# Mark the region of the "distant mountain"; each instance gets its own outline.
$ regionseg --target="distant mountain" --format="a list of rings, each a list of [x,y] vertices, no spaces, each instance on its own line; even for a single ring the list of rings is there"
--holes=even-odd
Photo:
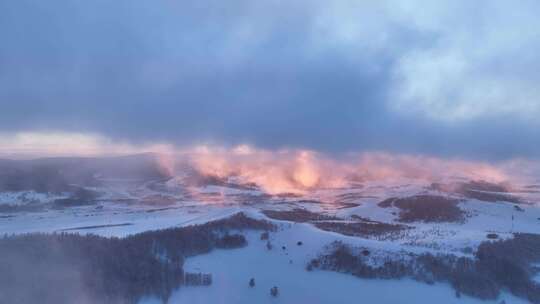
[[[140,154],[129,156],[94,158],[73,157],[59,158],[45,158],[30,160],[12,160],[0,159],[0,191],[25,191],[48,192],[60,192],[69,191],[72,185],[87,186],[99,186],[102,180],[111,179],[151,180],[167,178],[168,176],[160,166],[156,154]]]

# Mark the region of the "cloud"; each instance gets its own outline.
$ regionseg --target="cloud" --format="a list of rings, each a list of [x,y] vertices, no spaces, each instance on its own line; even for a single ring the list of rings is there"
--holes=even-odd
[[[42,157],[83,156],[89,157],[96,156],[105,156],[134,154],[151,152],[153,153],[170,154],[175,148],[165,143],[159,144],[158,143],[133,145],[128,142],[121,142],[96,134],[61,132],[20,132],[18,133],[0,133],[0,157],[4,158],[27,159]]]
[[[538,162],[516,160],[492,163],[476,161],[466,161],[458,159],[448,159],[422,155],[396,154],[375,151],[351,154],[341,158],[337,158],[314,151],[293,149],[274,151],[245,146],[241,146],[230,149],[219,147],[200,146],[196,148],[183,151],[178,159],[188,160],[202,174],[224,178],[232,176],[241,182],[259,184],[267,193],[300,193],[311,189],[326,188],[337,188],[347,186],[351,181],[366,182],[409,179],[433,182],[465,179],[470,180],[480,180],[497,183],[507,182],[516,183],[534,182],[540,174]],[[169,172],[176,171],[171,168]]]
[[[475,119],[479,117],[503,117],[507,115],[520,118],[531,119],[540,114],[540,90],[537,85],[540,75],[533,71],[538,68],[538,58],[537,51],[540,46],[540,31],[535,13],[540,7],[539,2],[525,1],[517,5],[501,1],[484,1],[468,2],[456,1],[450,4],[438,2],[428,4],[422,8],[430,15],[421,14],[414,20],[422,30],[437,33],[438,37],[434,43],[424,48],[401,54],[393,70],[394,78],[393,92],[396,102],[390,106],[399,111],[417,111],[431,118],[447,121],[458,121]],[[406,5],[405,11],[413,13],[417,3]]]
[[[476,161],[457,158],[439,157],[422,154],[392,153],[383,151],[370,151],[347,153],[339,156],[308,149],[289,148],[279,149],[266,149],[245,144],[231,147],[214,145],[183,146],[179,147],[165,143],[159,144],[153,143],[133,145],[128,142],[121,142],[95,134],[69,133],[18,133],[14,135],[8,134],[0,134],[0,158],[30,159],[40,157],[56,157],[75,156],[90,157],[113,156],[147,153],[153,153],[160,168],[170,176],[184,176],[186,165],[205,175],[223,178],[233,177],[242,183],[253,183],[259,185],[266,193],[300,193],[314,189],[344,187],[353,181],[358,183],[406,179],[433,182],[461,179],[480,180],[499,183],[506,182],[512,184],[535,183],[540,175],[540,161],[518,158],[501,161]]]
[[[487,159],[540,156],[540,146],[537,140],[539,105],[537,52],[540,40],[534,16],[536,1],[522,1],[518,4],[499,1],[440,1],[429,3],[422,1],[338,1],[182,1],[171,0],[149,1],[55,1],[22,0],[14,2],[0,2],[0,129],[5,133],[72,133],[93,134],[134,145],[167,144],[188,147],[201,144],[234,146],[245,143],[271,150],[292,148],[334,153],[357,151],[385,150],[390,152]]]

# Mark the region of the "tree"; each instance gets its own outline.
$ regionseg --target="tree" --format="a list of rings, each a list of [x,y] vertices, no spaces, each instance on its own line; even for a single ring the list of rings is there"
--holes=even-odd
[[[270,291],[271,296],[276,297],[277,297],[279,293],[278,288],[279,287],[275,286],[271,288]]]

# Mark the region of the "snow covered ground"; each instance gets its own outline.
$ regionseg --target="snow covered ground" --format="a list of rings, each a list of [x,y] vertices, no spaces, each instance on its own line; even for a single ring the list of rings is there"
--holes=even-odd
[[[409,280],[374,280],[360,279],[349,275],[324,271],[315,271],[309,272],[305,270],[306,263],[329,242],[336,239],[348,239],[329,233],[321,233],[307,224],[294,224],[275,233],[271,237],[274,247],[271,251],[266,249],[265,242],[258,239],[258,234],[251,233],[248,237],[249,247],[233,250],[217,250],[209,254],[187,259],[185,267],[188,272],[211,272],[213,276],[213,284],[208,287],[184,287],[173,294],[169,303],[215,304],[234,303],[242,304],[261,303],[315,303],[319,304],[342,303],[378,303],[383,304],[406,303],[436,303],[447,304],[454,303],[465,304],[498,303],[503,299],[508,303],[522,304],[528,302],[505,293],[496,301],[483,301],[465,296],[455,298],[455,292],[449,285],[440,283],[429,285]],[[272,286],[278,286],[280,294],[278,298],[271,297],[269,291]],[[158,299],[144,299],[141,304],[158,304]],[[249,288],[248,283],[250,278],[254,278],[256,283],[255,288]],[[299,240],[303,242],[302,246],[296,245]],[[282,250],[281,246],[286,246],[287,250]]]
[[[296,223],[288,221],[271,220],[281,228],[270,236],[274,249],[269,252],[257,233],[247,233],[249,244],[246,248],[233,250],[217,250],[209,254],[188,258],[185,267],[186,271],[212,273],[214,280],[210,287],[186,287],[174,293],[169,303],[363,303],[433,303],[498,303],[503,299],[508,303],[527,303],[506,293],[496,301],[481,301],[463,295],[458,299],[450,285],[440,283],[428,285],[410,280],[366,280],[343,274],[321,271],[305,271],[306,263],[320,253],[325,246],[337,240],[356,246],[364,246],[376,251],[398,255],[427,252],[471,256],[476,246],[487,239],[487,233],[496,233],[499,238],[512,237],[512,232],[538,233],[540,229],[540,193],[526,193],[527,202],[518,208],[511,202],[489,202],[463,198],[458,207],[467,214],[465,222],[417,222],[405,223],[412,228],[402,233],[399,239],[382,239],[348,236],[318,229],[311,223]],[[33,232],[59,232],[64,231],[122,237],[144,231],[203,223],[241,212],[256,218],[268,218],[263,214],[264,210],[286,210],[302,209],[319,214],[336,217],[343,221],[355,221],[354,216],[385,223],[397,224],[399,211],[395,208],[381,208],[378,203],[389,197],[404,197],[421,194],[442,194],[429,188],[429,184],[416,180],[365,183],[362,187],[331,189],[318,189],[301,194],[269,195],[257,189],[249,189],[228,185],[203,185],[198,187],[182,185],[181,180],[174,179],[164,182],[139,184],[117,183],[113,186],[91,189],[102,192],[102,196],[96,204],[37,212],[0,213],[0,234],[17,234]],[[27,193],[1,193],[0,204],[26,204],[38,200],[45,203],[60,197],[49,194]],[[280,292],[279,298],[271,298],[269,291],[276,284]],[[248,280],[255,277],[256,287],[248,288]],[[157,299],[142,300],[143,304],[157,303]],[[302,240],[302,247],[296,244]]]
[[[33,204],[48,203],[53,201],[56,199],[60,199],[68,196],[65,194],[60,194],[40,193],[33,191],[24,191],[16,192],[10,191],[8,192],[0,192],[0,204],[16,205],[27,204]]]

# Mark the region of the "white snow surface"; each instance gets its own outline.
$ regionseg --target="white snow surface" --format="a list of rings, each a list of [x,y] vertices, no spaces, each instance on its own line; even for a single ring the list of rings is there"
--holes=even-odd
[[[448,284],[440,283],[429,285],[407,279],[401,280],[374,280],[362,279],[345,274],[317,270],[310,272],[304,270],[307,262],[328,243],[336,239],[335,235],[328,233],[321,233],[308,224],[292,224],[271,235],[271,242],[276,246],[270,251],[266,250],[265,242],[258,239],[258,234],[252,232],[248,236],[249,247],[232,250],[216,250],[208,254],[186,259],[185,271],[213,273],[213,284],[208,287],[184,287],[173,293],[169,303],[173,304],[180,303],[202,304],[207,303],[217,304],[234,303],[240,304],[261,303],[313,303],[317,304],[350,303],[376,303],[383,304],[406,303],[432,303],[436,301],[441,304],[478,304],[498,303],[504,299],[508,303],[523,304],[528,302],[503,292],[497,301],[484,301],[465,296],[455,298],[455,292]],[[277,285],[280,295],[276,298],[270,297],[269,289]],[[151,298],[145,298],[139,304],[158,304],[159,300]],[[254,289],[248,286],[249,278],[254,278],[256,283]],[[352,243],[361,243],[351,239],[336,237]],[[301,247],[295,244],[300,240],[304,243]],[[287,250],[282,250],[280,246],[286,246]]]
[[[496,302],[482,301],[465,296],[458,299],[449,285],[440,283],[431,286],[410,280],[365,280],[348,275],[324,271],[305,271],[306,263],[320,253],[325,246],[336,240],[355,246],[368,247],[375,252],[400,255],[426,252],[468,255],[483,241],[488,233],[497,233],[500,238],[512,237],[513,232],[539,233],[540,225],[540,193],[526,193],[525,197],[529,203],[520,205],[524,211],[516,211],[515,204],[507,202],[485,202],[467,198],[458,206],[469,215],[464,223],[406,223],[415,229],[407,230],[399,240],[378,240],[371,238],[351,237],[318,229],[313,224],[271,220],[282,227],[270,236],[275,249],[268,251],[257,233],[247,233],[249,244],[246,248],[231,250],[216,250],[208,254],[187,259],[185,266],[187,271],[212,273],[214,277],[212,287],[185,287],[174,293],[169,303],[383,303],[481,303],[498,303],[503,299],[508,303],[527,303],[505,293]],[[182,179],[172,179],[160,185],[120,183],[97,190],[103,193],[101,200],[95,205],[37,212],[0,213],[0,234],[16,234],[36,232],[57,232],[64,231],[121,237],[145,231],[198,224],[229,216],[238,212],[244,212],[254,218],[265,218],[261,210],[289,210],[300,208],[349,220],[355,215],[372,220],[390,223],[397,223],[396,208],[381,208],[376,204],[389,197],[401,197],[419,194],[442,194],[430,190],[425,182],[404,180],[393,183],[383,182],[364,183],[362,187],[312,190],[300,196],[270,196],[258,190],[216,185],[198,187],[181,185]],[[25,204],[31,201],[50,202],[59,197],[31,192],[25,193],[5,193],[0,193],[0,204]],[[269,289],[275,285],[280,288],[279,298],[270,298]],[[252,276],[256,281],[256,288],[248,288],[248,281]],[[147,298],[141,304],[157,303],[157,299]],[[297,246],[296,241],[303,241],[303,246]]]
[[[10,191],[8,192],[0,192],[0,204],[19,205],[33,203],[33,204],[46,203],[53,201],[53,200],[67,197],[67,194],[40,193],[33,191],[24,191],[14,192]]]

